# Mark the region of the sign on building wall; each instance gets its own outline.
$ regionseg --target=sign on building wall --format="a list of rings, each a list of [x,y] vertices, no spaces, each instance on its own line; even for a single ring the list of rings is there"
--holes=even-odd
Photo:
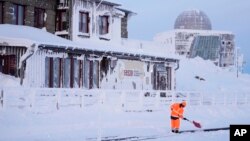
[[[120,66],[119,70],[120,74],[120,79],[128,78],[132,78],[132,77],[137,79],[138,78],[143,79],[145,75],[144,64],[144,62],[137,61],[127,60],[123,60],[120,62]]]
[[[143,73],[138,70],[124,70],[123,73],[124,76],[131,77],[138,77],[143,76]]]

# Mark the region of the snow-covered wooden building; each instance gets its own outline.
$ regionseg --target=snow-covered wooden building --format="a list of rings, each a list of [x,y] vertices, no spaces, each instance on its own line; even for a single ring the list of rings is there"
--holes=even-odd
[[[141,42],[139,46],[132,45],[137,43],[136,41],[126,42],[124,40],[123,44],[116,44],[112,42],[102,41],[87,41],[84,43],[75,42],[58,37],[41,29],[26,26],[6,25],[0,25],[0,69],[2,73],[13,75],[20,78],[21,85],[32,87],[66,88],[101,89],[125,89],[148,90],[173,90],[175,87],[175,70],[178,69],[178,60],[172,56],[165,54],[164,47],[155,45],[153,43]]]
[[[56,36],[47,32],[47,26],[41,29],[20,25],[16,25],[0,24],[0,72],[6,74],[13,75],[20,78],[20,85],[31,87],[64,88],[103,89],[123,89],[146,90],[171,90],[175,89],[175,72],[179,64],[174,55],[169,54],[167,48],[161,44],[150,42],[131,40],[127,39],[128,35],[127,24],[130,17],[136,13],[120,8],[118,4],[102,0],[59,0],[55,9],[55,32]],[[44,10],[44,16],[48,15],[47,10]],[[53,13],[50,9],[49,13]]]

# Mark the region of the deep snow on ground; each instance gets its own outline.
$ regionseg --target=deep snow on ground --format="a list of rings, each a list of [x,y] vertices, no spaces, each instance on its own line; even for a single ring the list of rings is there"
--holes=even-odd
[[[20,108],[1,109],[0,113],[0,141],[49,141],[70,140],[75,141],[96,140],[100,137],[132,137],[136,136],[145,137],[158,136],[155,140],[170,140],[177,141],[181,140],[190,141],[229,141],[229,130],[213,132],[203,132],[179,134],[170,133],[170,127],[169,110],[167,106],[163,111],[143,112],[125,112],[120,109],[113,108],[111,109],[99,104],[93,107],[82,109],[78,107],[65,107],[58,111],[55,109],[48,109],[44,110],[38,108],[34,109],[18,107]],[[187,106],[185,113],[186,117],[202,124],[202,128],[224,127],[228,127],[232,124],[250,124],[250,109],[246,106],[240,107],[232,105],[230,106]],[[191,123],[186,121],[182,121],[181,130],[196,129],[196,127]]]

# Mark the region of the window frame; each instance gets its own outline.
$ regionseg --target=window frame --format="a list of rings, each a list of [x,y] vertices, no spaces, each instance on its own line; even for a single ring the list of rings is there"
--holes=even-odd
[[[17,55],[13,54],[11,55],[0,55],[0,62],[1,60],[0,66],[1,70],[0,71],[1,72],[4,74],[8,75],[17,76]]]
[[[13,16],[17,16],[16,17],[15,21],[11,21],[14,22],[11,24],[20,25],[26,25],[25,24],[25,6],[23,5],[17,4],[13,4],[13,8],[15,9],[16,7],[16,11],[15,11]],[[19,14],[20,11],[19,10],[21,6],[23,8],[22,13],[23,11],[23,17],[22,20],[21,18],[22,22],[21,24],[19,22],[19,17],[20,19]]]
[[[44,21],[45,13],[45,9],[36,7],[34,9],[34,27],[39,28],[43,28],[45,25],[45,19]],[[41,19],[40,15],[43,14],[43,16]],[[42,23],[39,22],[43,21],[42,22]]]
[[[67,20],[65,21],[61,20],[63,19],[63,15],[64,13],[66,17],[64,18],[67,18],[67,14],[66,10],[57,10],[56,17],[56,31],[62,31],[67,30],[67,28],[66,24],[64,28],[64,22],[68,23],[67,22]]]
[[[1,15],[0,20],[0,24],[3,24],[4,22],[4,7],[3,9],[4,5],[4,2],[0,1],[0,17]]]
[[[107,15],[102,15],[100,16],[99,17],[99,23],[98,21],[99,27],[99,33],[100,35],[104,35],[109,33],[109,16]],[[105,18],[105,24],[104,24],[103,20],[104,21]]]
[[[79,32],[84,33],[89,33],[90,30],[89,29],[90,18],[89,17],[89,12],[84,12],[80,11],[79,14]],[[84,14],[86,18],[85,17],[86,23],[86,25],[84,25],[83,20],[84,15],[83,17]]]

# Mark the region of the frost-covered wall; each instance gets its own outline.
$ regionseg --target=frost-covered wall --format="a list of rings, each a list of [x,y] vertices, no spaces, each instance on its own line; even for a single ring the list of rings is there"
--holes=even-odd
[[[40,51],[38,51],[26,61],[26,68],[24,76],[24,86],[37,87],[45,87],[45,58],[46,56],[44,52]]]
[[[156,62],[149,60],[145,61],[134,59],[123,59],[118,57],[93,55],[88,55],[88,53],[80,55],[54,51],[43,49],[38,49],[31,57],[27,59],[26,63],[24,81],[24,86],[33,87],[64,88],[98,89],[102,89],[141,90],[171,90],[175,89],[175,68],[176,64],[173,62],[156,61]]]
[[[110,72],[102,82],[102,88],[115,89],[122,89],[126,88],[131,89],[140,89],[138,90],[147,89],[152,89],[152,86],[150,87],[151,84],[147,83],[147,86],[145,81],[150,79],[145,75],[149,73],[146,69],[146,65],[144,62],[138,61],[128,60],[120,59],[115,63],[117,63],[115,68]]]
[[[101,88],[106,89],[118,89],[139,90],[174,90],[175,88],[175,72],[174,68],[175,64],[174,63],[152,62],[148,61],[130,60],[122,59],[118,59],[115,63],[115,67],[110,69],[109,73],[102,79],[101,84]]]

